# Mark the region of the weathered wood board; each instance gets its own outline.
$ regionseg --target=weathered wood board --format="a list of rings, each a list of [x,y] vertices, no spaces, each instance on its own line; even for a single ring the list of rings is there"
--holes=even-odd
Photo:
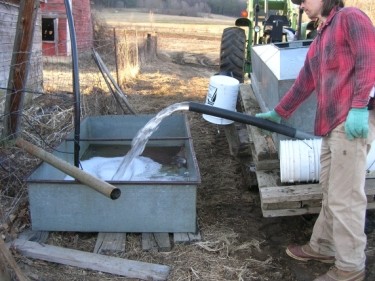
[[[202,240],[200,232],[196,232],[198,233],[174,233],[173,236],[173,240],[175,244],[187,244],[200,241]]]
[[[23,255],[32,258],[37,259],[83,268],[109,273],[124,276],[131,278],[136,278],[144,280],[166,280],[170,271],[170,267],[168,266],[137,261],[108,256],[71,249],[64,248],[18,239],[13,241],[11,246],[13,247]]]
[[[272,133],[250,125],[246,125],[248,131],[249,137],[252,143],[252,156],[257,170],[267,170],[277,168],[279,167],[278,153],[273,141],[271,134]],[[240,92],[244,113],[251,115],[255,115],[256,113],[260,112],[260,109],[255,98],[255,96],[252,90],[251,85],[247,84],[240,85]]]
[[[170,251],[172,247],[170,241],[169,233],[142,233],[142,249],[145,251],[158,250],[161,252],[166,252]]]
[[[126,250],[126,233],[111,233],[102,232],[98,233],[96,244],[94,249],[94,253],[101,254],[109,254],[121,252],[125,252]]]

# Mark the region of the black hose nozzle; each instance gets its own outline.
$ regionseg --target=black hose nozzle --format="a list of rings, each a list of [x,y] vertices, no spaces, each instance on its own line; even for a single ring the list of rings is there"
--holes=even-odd
[[[255,126],[263,129],[281,134],[290,137],[302,140],[307,139],[312,139],[317,138],[313,135],[285,125],[276,123],[268,120],[245,114],[216,107],[193,102],[189,102],[189,111],[205,114],[227,119],[238,122]]]

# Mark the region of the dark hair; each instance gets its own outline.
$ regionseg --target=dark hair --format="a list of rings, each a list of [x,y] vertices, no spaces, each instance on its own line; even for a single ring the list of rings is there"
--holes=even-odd
[[[321,15],[325,17],[329,15],[332,9],[337,6],[341,8],[344,7],[345,4],[344,4],[343,0],[323,0],[323,7]]]

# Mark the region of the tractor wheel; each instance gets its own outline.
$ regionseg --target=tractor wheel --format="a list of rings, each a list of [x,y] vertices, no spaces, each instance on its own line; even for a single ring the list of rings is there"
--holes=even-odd
[[[233,77],[239,80],[240,83],[243,83],[244,79],[245,48],[246,46],[246,35],[244,30],[240,28],[236,27],[231,27],[224,29],[221,40],[220,57],[220,72],[228,72],[232,73]]]

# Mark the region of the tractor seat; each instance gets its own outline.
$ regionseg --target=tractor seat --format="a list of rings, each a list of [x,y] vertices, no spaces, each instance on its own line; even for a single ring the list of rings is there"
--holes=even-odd
[[[270,42],[282,42],[282,36],[286,34],[283,34],[283,27],[286,26],[290,26],[290,23],[286,16],[276,15],[270,15],[267,19],[264,24],[266,26],[272,26],[272,28],[269,32],[270,38]]]

